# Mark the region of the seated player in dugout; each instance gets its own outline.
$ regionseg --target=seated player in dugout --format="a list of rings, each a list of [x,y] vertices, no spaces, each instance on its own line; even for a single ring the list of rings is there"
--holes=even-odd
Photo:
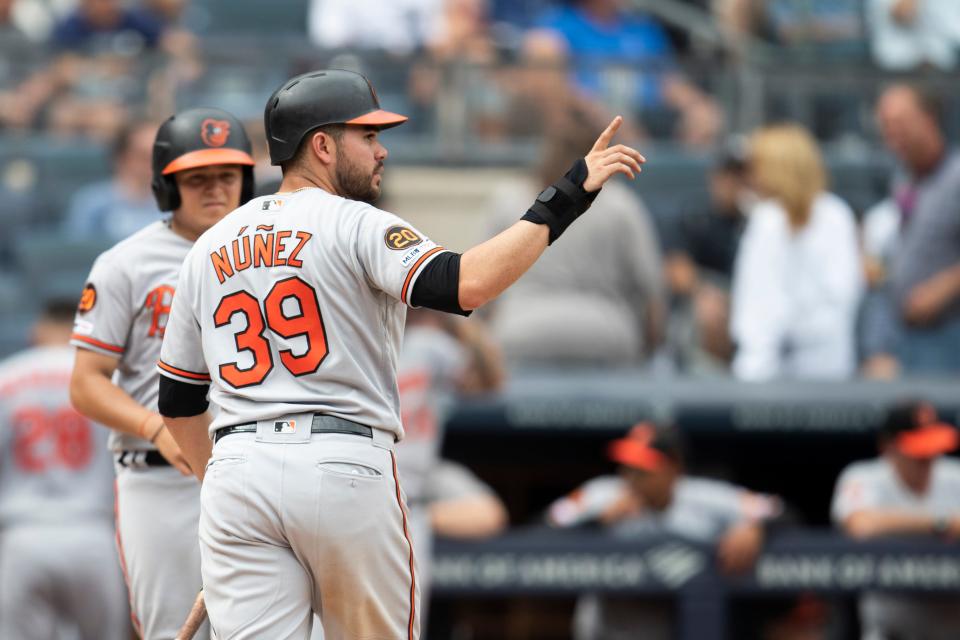
[[[715,545],[719,567],[727,573],[743,573],[751,568],[762,547],[765,525],[781,516],[783,506],[778,498],[753,492],[722,481],[686,475],[680,437],[675,429],[644,422],[633,427],[626,436],[609,444],[609,458],[619,465],[618,474],[592,479],[548,507],[547,520],[551,526],[564,528],[594,524],[601,526],[617,537],[632,538],[654,535],[677,535],[689,539]],[[638,637],[656,639],[673,637],[672,613],[659,602],[587,594],[578,600],[574,616],[574,637],[578,640],[615,640]]]
[[[783,508],[779,498],[750,491],[723,481],[691,476],[686,473],[680,437],[676,429],[643,422],[633,427],[626,436],[612,442],[609,447],[609,458],[619,465],[618,476],[602,476],[589,481],[565,497],[554,502],[547,511],[548,524],[558,527],[568,527],[591,523],[599,524],[616,532],[629,534],[674,533],[696,540],[718,543],[718,558],[722,568],[731,572],[740,572],[750,568],[762,544],[764,523],[781,515]]]
[[[204,595],[211,625],[218,638],[308,638],[317,611],[327,640],[366,638],[419,638],[420,597],[407,511],[397,477],[394,442],[404,437],[397,388],[397,362],[407,306],[419,306],[464,315],[493,299],[517,280],[576,219],[587,211],[600,188],[617,173],[634,179],[645,159],[633,148],[611,142],[623,119],[617,116],[565,175],[544,190],[511,228],[461,254],[443,249],[400,218],[370,205],[378,199],[387,152],[378,135],[382,129],[404,123],[406,117],[382,110],[372,86],[362,75],[342,70],[318,70],[289,79],[268,98],[264,117],[271,162],[282,167],[281,193],[252,199],[201,236],[185,260],[161,350],[160,410],[194,473],[202,480],[200,542]],[[220,411],[210,421],[207,391]]]
[[[887,536],[921,535],[938,536],[954,542],[960,537],[960,460],[945,455],[956,450],[960,441],[956,428],[939,419],[933,406],[929,402],[910,400],[896,405],[888,414],[880,431],[879,442],[880,456],[871,460],[854,462],[841,473],[836,485],[831,512],[834,523],[852,538],[865,539]],[[859,604],[862,638],[921,638],[925,640],[956,638],[960,624],[960,599],[955,594],[945,597],[879,593],[864,593]]]

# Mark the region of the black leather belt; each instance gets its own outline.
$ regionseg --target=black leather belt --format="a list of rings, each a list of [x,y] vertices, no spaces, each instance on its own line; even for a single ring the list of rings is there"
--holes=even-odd
[[[115,454],[115,459],[116,463],[125,468],[162,467],[168,467],[172,465],[156,450],[125,450]]]
[[[311,426],[311,433],[338,433],[356,435],[372,438],[372,428],[342,418],[321,414],[314,414]],[[255,433],[257,429],[257,423],[248,423],[220,428],[216,431],[213,440],[215,444],[223,437],[237,433]],[[285,427],[286,421],[276,420],[274,424],[274,430],[279,434]]]

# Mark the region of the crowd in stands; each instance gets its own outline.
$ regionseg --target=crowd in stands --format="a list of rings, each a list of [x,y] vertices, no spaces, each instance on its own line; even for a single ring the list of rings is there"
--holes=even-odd
[[[385,100],[402,98],[417,122],[432,122],[441,138],[469,121],[472,133],[488,143],[529,132],[539,135],[542,158],[527,176],[494,189],[488,206],[491,231],[511,221],[524,203],[588,145],[590,136],[614,113],[628,113],[627,139],[666,138],[716,158],[703,185],[682,185],[675,210],[666,213],[644,197],[647,186],[609,185],[584,221],[486,315],[494,335],[506,349],[510,366],[637,366],[696,375],[732,375],[741,379],[888,377],[960,371],[960,241],[954,228],[958,165],[950,146],[942,103],[932,91],[899,82],[876,99],[875,128],[897,166],[887,195],[864,215],[831,188],[828,162],[810,131],[794,123],[761,126],[734,138],[721,100],[685,73],[681,60],[705,55],[695,38],[686,37],[656,11],[645,13],[626,0],[506,1],[488,0],[415,0],[393,3],[315,0],[303,4],[304,36],[320,50],[342,52],[325,62],[364,66],[364,54],[408,61],[398,85],[386,81]],[[6,0],[0,3],[0,20],[7,43],[15,36],[46,53],[0,75],[0,145],[28,134],[87,138],[111,148],[113,177],[77,189],[56,219],[72,239],[119,240],[158,216],[149,191],[151,133],[157,118],[172,111],[180,91],[210,76],[202,45],[212,20],[199,18],[212,1]],[[729,41],[722,54],[736,62],[752,41],[791,45],[870,41],[876,64],[893,70],[952,69],[960,35],[960,5],[942,0],[793,1],[789,0],[691,0],[685,4],[706,16]],[[267,188],[274,178],[256,131],[259,183]]]

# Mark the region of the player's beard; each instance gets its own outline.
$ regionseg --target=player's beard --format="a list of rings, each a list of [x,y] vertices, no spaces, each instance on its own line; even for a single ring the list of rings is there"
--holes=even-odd
[[[337,147],[337,156],[336,178],[339,186],[339,192],[343,197],[372,204],[378,200],[381,192],[380,186],[374,184],[374,177],[378,171],[382,170],[383,162],[379,163],[373,171],[367,173]]]

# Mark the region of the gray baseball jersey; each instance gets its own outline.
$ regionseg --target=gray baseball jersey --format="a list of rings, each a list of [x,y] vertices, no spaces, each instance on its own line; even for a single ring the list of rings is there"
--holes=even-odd
[[[181,265],[191,246],[189,241],[173,232],[165,222],[158,221],[119,243],[98,257],[93,266],[83,293],[76,319],[71,344],[117,358],[119,362],[114,377],[114,382],[140,404],[156,412],[158,392],[156,366]],[[114,450],[134,449],[138,450],[155,449],[147,440],[112,431],[109,446]]]
[[[186,259],[158,365],[162,374],[182,382],[206,384],[212,380],[211,399],[221,409],[210,429],[307,412],[319,412],[394,432],[398,438],[403,438],[396,373],[408,297],[424,267],[443,250],[398,217],[361,202],[336,197],[316,187],[287,194],[256,198],[233,212],[200,237]]]
[[[835,489],[831,510],[832,519],[838,524],[857,511],[867,509],[884,509],[932,516],[947,517],[960,515],[960,461],[952,458],[942,458],[935,460],[929,490],[921,497],[906,488],[889,462],[882,457],[872,460],[853,463],[841,473]],[[887,637],[891,634],[906,638],[920,637],[934,639],[955,637],[960,624],[960,601],[955,597],[943,600],[913,597],[900,594],[866,593],[860,600],[861,625],[864,629],[864,637]]]
[[[73,362],[73,350],[66,346],[29,349],[8,359],[0,365],[0,527],[23,523],[53,523],[74,522],[84,519],[99,519],[110,523],[113,515],[113,481],[112,462],[105,446],[106,433],[74,410],[69,401],[69,383]]]
[[[628,518],[613,525],[613,533],[622,536],[636,536],[660,533],[682,535],[689,538],[706,542],[715,542],[734,523],[749,520],[761,520],[776,516],[780,509],[779,501],[772,497],[758,494],[725,482],[710,479],[684,476],[675,484],[673,500],[666,510],[659,512],[646,511],[633,518]],[[595,520],[628,491],[625,481],[616,476],[603,476],[589,481],[567,496],[556,501],[549,507],[548,514],[552,523],[558,526],[568,527]]]
[[[439,464],[439,453],[446,416],[453,402],[457,386],[467,364],[467,354],[462,345],[452,336],[440,328],[428,325],[410,326],[405,334],[399,362],[398,379],[402,421],[406,437],[397,447],[398,470],[409,503],[412,507],[428,500],[428,495],[434,482],[431,478]]]
[[[682,477],[676,483],[671,504],[662,512],[647,511],[613,524],[610,532],[623,538],[657,534],[675,534],[708,543],[715,543],[734,523],[752,520],[760,520],[778,515],[779,501],[772,497],[754,493],[728,483],[704,478]],[[643,638],[653,640],[668,639],[674,636],[672,617],[661,605],[630,598],[603,597],[590,594],[580,597],[575,608],[573,633],[575,640],[625,640],[638,637],[641,629]],[[627,483],[617,476],[605,476],[589,481],[569,495],[553,503],[548,512],[551,522],[558,526],[571,526],[595,520],[622,497],[628,490]]]
[[[71,344],[119,359],[113,382],[140,404],[156,412],[158,396],[157,362],[182,264],[193,243],[173,232],[166,222],[157,221],[102,254],[94,263],[80,302]],[[117,545],[126,574],[135,625],[145,639],[172,637],[184,620],[201,585],[197,532],[199,516],[199,487],[193,477],[185,477],[172,467],[117,467],[116,498],[117,522]],[[115,451],[156,449],[149,441],[111,430],[109,447]],[[197,637],[204,637],[209,632],[203,627]]]
[[[110,455],[106,448],[106,431],[91,424],[69,404],[69,383],[73,361],[73,348],[65,346],[29,349],[0,363],[0,637],[28,640],[62,637],[60,631],[75,630],[80,637],[119,640],[130,636],[124,584],[115,552],[113,521],[113,475]]]

